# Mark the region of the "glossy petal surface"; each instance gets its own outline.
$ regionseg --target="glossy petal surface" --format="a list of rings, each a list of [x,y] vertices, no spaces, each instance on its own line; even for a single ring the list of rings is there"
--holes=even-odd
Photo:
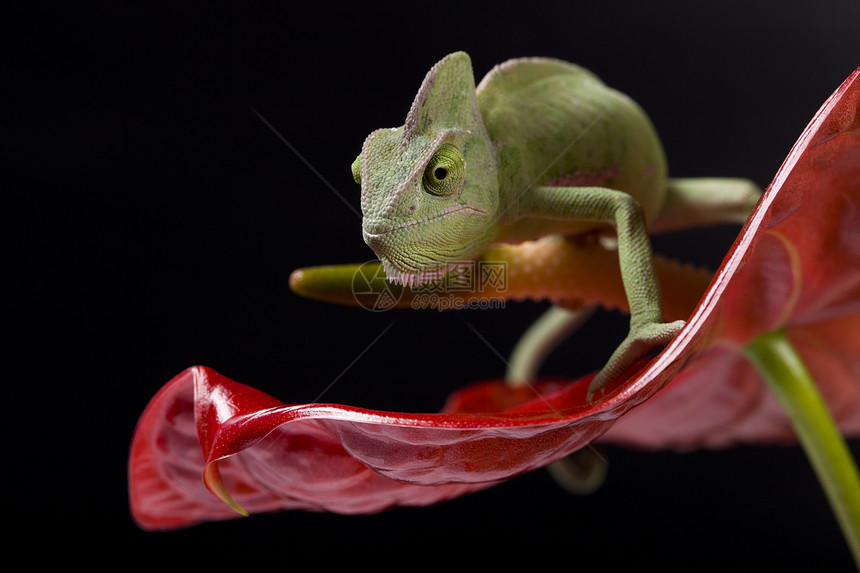
[[[251,513],[294,508],[350,513],[379,511],[394,505],[425,505],[467,493],[547,464],[599,438],[636,446],[685,448],[787,440],[793,437],[787,420],[738,352],[756,334],[785,327],[810,367],[844,432],[860,433],[860,171],[860,69],[828,101],[798,141],[680,335],[654,360],[639,365],[590,404],[584,399],[589,376],[576,381],[544,381],[532,388],[512,389],[497,381],[470,386],[452,396],[442,414],[402,414],[323,404],[291,406],[203,367],[189,369],[167,384],[147,407],[139,422],[130,454],[130,493],[133,516],[143,528],[167,529],[239,515],[225,501],[232,501]]]
[[[849,435],[860,435],[860,79],[856,70],[823,106],[790,153],[683,334],[676,341],[692,359],[663,392],[612,427],[603,439],[642,447],[683,449],[793,440],[794,435],[786,416],[738,349],[759,334],[783,327],[807,364],[841,429]]]

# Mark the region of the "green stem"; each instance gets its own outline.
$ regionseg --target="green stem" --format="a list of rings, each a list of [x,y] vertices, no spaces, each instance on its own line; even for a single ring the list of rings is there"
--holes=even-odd
[[[800,441],[822,485],[857,564],[860,569],[860,478],[844,439],[835,424],[810,374],[783,330],[778,330],[760,336],[747,345],[744,352],[770,387],[789,416]]]

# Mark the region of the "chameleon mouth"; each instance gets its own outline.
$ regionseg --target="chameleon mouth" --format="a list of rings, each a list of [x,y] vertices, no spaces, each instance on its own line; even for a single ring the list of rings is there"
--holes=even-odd
[[[486,215],[487,211],[467,205],[453,205],[431,216],[420,219],[409,220],[400,224],[389,219],[380,219],[373,221],[365,219],[362,231],[365,241],[377,255],[383,266],[387,280],[392,283],[414,288],[438,281],[457,265],[460,259],[453,260],[452,253],[436,256],[416,256],[417,247],[426,241],[411,236],[417,232],[411,228],[436,221],[453,214]],[[403,232],[402,242],[396,239]]]
[[[389,261],[381,259],[386,278],[390,283],[406,286],[410,288],[414,288],[437,281],[441,278],[456,265],[441,266],[421,271],[403,271],[397,268]]]
[[[460,213],[486,215],[487,211],[467,205],[456,205],[445,209],[431,216],[420,219],[411,220],[405,223],[392,227],[385,228],[390,222],[385,219],[373,221],[366,221],[363,229],[363,233],[366,239],[378,237],[418,225],[424,224],[455,213]]]

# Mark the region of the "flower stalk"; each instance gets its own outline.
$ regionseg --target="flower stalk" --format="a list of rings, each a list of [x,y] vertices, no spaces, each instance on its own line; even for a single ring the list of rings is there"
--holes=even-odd
[[[797,353],[785,331],[780,329],[759,336],[746,346],[744,354],[761,375],[775,395],[790,419],[800,442],[823,488],[852,553],[855,562],[860,569],[860,478],[850,452],[801,356]]]

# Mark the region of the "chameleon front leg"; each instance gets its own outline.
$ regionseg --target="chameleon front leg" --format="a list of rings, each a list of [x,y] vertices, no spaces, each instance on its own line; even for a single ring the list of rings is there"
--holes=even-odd
[[[651,245],[642,208],[632,196],[626,193],[602,187],[534,187],[522,197],[519,204],[521,217],[576,223],[608,223],[616,228],[621,275],[630,310],[630,332],[589,386],[589,398],[602,389],[653,348],[668,343],[683,327],[684,321],[664,323],[660,287],[653,260]]]

